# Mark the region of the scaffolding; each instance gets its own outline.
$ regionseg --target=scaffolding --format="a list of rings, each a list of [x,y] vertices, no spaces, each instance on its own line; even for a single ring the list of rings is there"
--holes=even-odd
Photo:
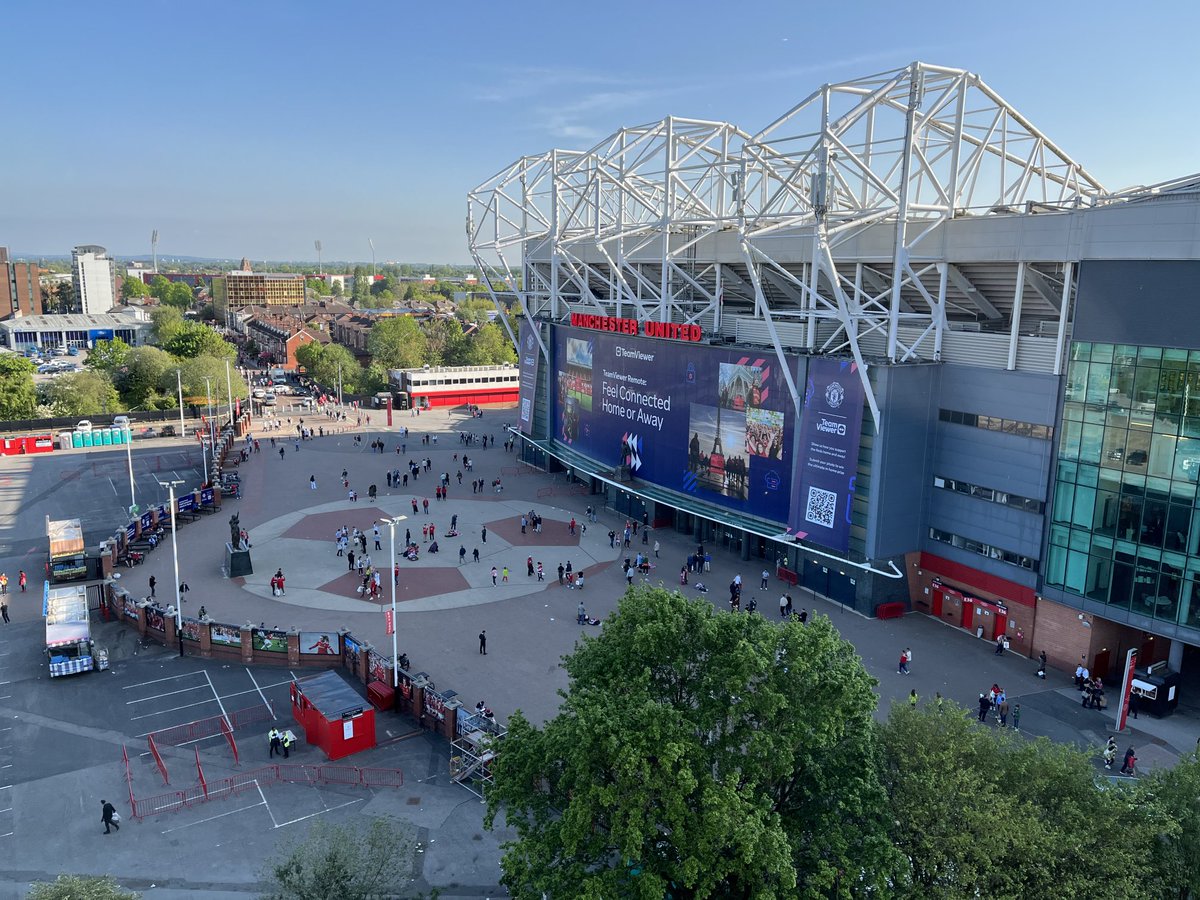
[[[450,772],[452,780],[482,798],[487,786],[493,783],[492,763],[507,731],[493,720],[476,713],[460,717],[455,738],[451,744]]]

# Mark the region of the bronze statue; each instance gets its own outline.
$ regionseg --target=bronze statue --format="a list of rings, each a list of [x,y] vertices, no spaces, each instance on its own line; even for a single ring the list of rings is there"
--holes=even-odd
[[[239,549],[241,544],[241,535],[239,514],[235,513],[231,517],[229,521],[232,548]]]

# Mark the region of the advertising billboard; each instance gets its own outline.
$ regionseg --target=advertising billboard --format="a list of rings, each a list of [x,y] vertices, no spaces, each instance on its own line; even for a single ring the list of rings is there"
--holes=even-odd
[[[552,438],[613,469],[624,464],[636,478],[756,517],[780,523],[789,521],[794,448],[794,407],[775,355],[575,328],[557,327],[553,329]]]
[[[519,388],[518,427],[521,433],[528,435],[532,434],[534,406],[541,353],[534,331],[535,326],[526,319],[521,320],[519,332]]]
[[[796,454],[800,464],[794,480],[794,494],[791,505],[790,530],[800,537],[845,553],[848,549],[851,510],[854,495],[865,393],[856,364],[852,361],[829,358],[813,358],[809,364]]]

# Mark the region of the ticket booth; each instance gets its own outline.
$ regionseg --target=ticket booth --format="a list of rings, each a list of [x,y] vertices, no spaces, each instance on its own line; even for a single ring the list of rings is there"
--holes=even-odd
[[[376,746],[374,709],[335,672],[329,671],[291,684],[291,693],[293,717],[304,730],[307,743],[322,748],[329,760],[335,760]]]

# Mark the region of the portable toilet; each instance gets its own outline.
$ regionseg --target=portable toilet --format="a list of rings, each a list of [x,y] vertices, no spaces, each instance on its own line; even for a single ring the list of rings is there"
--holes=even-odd
[[[95,433],[89,431],[83,433],[83,443],[85,448],[95,446],[96,442],[96,437]]]
[[[114,442],[112,429],[105,429],[100,432],[100,443],[103,445],[112,445]]]
[[[124,429],[118,429],[114,428],[112,431],[112,443],[115,445],[125,444],[125,433]]]
[[[73,448],[79,448],[83,447],[83,433],[77,431],[71,434],[71,444]]]
[[[59,449],[65,450],[72,449],[73,445],[72,436],[72,432],[59,432],[58,439]]]

